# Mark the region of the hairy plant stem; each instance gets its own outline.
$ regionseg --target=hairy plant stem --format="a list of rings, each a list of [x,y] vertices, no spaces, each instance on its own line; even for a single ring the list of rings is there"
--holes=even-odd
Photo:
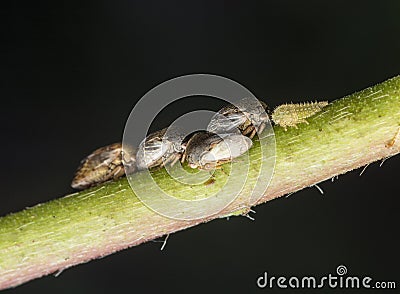
[[[0,289],[16,286],[22,283],[117,251],[168,234],[220,217],[246,213],[246,187],[233,203],[217,214],[207,218],[189,221],[183,221],[166,218],[150,210],[139,201],[130,188],[125,178],[115,182],[109,182],[97,187],[73,194],[0,218]],[[400,77],[398,76],[382,83],[333,102],[321,112],[308,119],[309,124],[303,124],[285,131],[280,127],[275,127],[277,147],[276,165],[273,178],[267,192],[257,203],[260,204],[283,195],[293,192],[378,160],[392,156],[400,152],[400,139],[394,140],[400,125]],[[187,185],[175,185],[163,169],[152,174],[159,183],[187,199],[207,195],[208,185],[198,185],[195,189]],[[259,145],[255,144],[250,150],[251,166],[256,166],[260,155]],[[216,173],[216,187],[225,180],[226,174],[220,171]],[[255,178],[258,173],[257,168],[250,168],[248,176]]]

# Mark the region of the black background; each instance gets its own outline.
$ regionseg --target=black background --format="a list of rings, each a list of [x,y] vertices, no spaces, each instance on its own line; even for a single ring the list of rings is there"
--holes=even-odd
[[[321,99],[333,100],[399,74],[400,64],[400,1],[394,1],[331,1],[323,4],[319,1],[272,1],[262,4],[234,1],[185,2],[165,1],[121,1],[69,2],[55,1],[45,4],[34,1],[27,3],[16,1],[8,7],[1,6],[2,31],[0,128],[1,132],[1,180],[0,216],[71,192],[70,180],[81,158],[97,147],[121,140],[124,124],[135,102],[151,88],[168,79],[190,73],[209,73],[221,75],[238,81],[272,106],[285,102]],[[265,271],[273,275],[320,276],[335,272],[337,265],[344,264],[352,275],[368,275],[377,280],[395,280],[399,288],[398,179],[400,164],[398,156],[387,160],[381,169],[378,163],[372,164],[360,178],[358,170],[339,177],[337,181],[320,183],[326,194],[322,195],[314,188],[309,188],[290,196],[256,207],[255,222],[243,217],[218,220],[171,235],[164,251],[160,251],[161,243],[151,242],[67,270],[56,278],[50,275],[5,292],[12,293],[104,293],[115,291],[130,293],[155,292],[250,292],[257,291],[255,279]],[[175,118],[175,111],[170,111],[160,119],[159,125],[165,126]]]

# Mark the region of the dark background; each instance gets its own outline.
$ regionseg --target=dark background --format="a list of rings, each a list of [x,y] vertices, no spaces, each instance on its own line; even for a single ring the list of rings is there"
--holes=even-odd
[[[48,4],[16,1],[7,7],[2,2],[1,13],[2,29],[0,129],[2,138],[0,149],[2,156],[0,216],[71,193],[70,180],[81,158],[97,147],[121,140],[125,121],[136,101],[151,88],[168,79],[190,73],[209,73],[221,75],[238,81],[272,106],[285,102],[319,99],[333,100],[400,74],[400,1],[365,1],[361,2],[333,1],[322,4],[318,1],[271,1],[262,5],[245,1],[205,1],[193,3],[169,1],[121,1],[69,2],[55,1]],[[326,191],[322,197],[315,187],[306,189],[287,198],[278,199],[258,207],[255,222],[243,217],[218,220],[171,235],[164,251],[160,251],[161,243],[151,242],[66,270],[57,278],[50,276],[30,282],[6,293],[107,293],[115,290],[128,293],[157,292],[248,292],[257,291],[255,279],[265,271],[273,275],[324,275],[335,272],[337,265],[344,264],[352,275],[369,275],[376,280],[396,281],[399,288],[398,180],[400,160],[395,156],[380,168],[378,163],[372,164],[360,178],[360,169],[347,174],[332,183],[328,181],[319,185]],[[160,124],[166,125],[176,117],[172,111],[162,117]]]

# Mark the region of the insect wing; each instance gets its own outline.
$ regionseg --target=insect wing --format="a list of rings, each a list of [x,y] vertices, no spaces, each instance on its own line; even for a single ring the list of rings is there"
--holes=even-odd
[[[223,138],[223,140],[215,145],[210,151],[205,153],[202,157],[202,161],[207,162],[214,162],[230,160],[240,156],[246,152],[251,148],[252,144],[252,140],[247,137],[242,135],[238,135],[234,134],[235,135],[229,135]]]
[[[167,149],[163,141],[159,140],[153,140],[149,142],[144,142],[143,145],[139,147],[139,151],[137,157],[137,163],[139,168],[146,168],[151,165],[157,161],[164,155],[167,150]]]
[[[122,153],[122,147],[120,143],[116,143],[98,149],[91,153],[91,154],[81,161],[81,164],[77,170],[71,184],[72,188],[81,189],[86,188],[109,180],[123,175],[121,151]]]
[[[86,160],[85,161],[88,168],[96,169],[99,168],[104,165],[108,166],[110,163],[121,160],[121,154],[122,148],[121,144],[117,143],[101,148],[98,149],[88,156]]]
[[[215,133],[230,133],[235,132],[239,133],[239,127],[245,123],[247,119],[245,115],[243,113],[233,112],[231,113],[227,113],[224,115],[217,113],[211,120],[207,128],[208,131]]]

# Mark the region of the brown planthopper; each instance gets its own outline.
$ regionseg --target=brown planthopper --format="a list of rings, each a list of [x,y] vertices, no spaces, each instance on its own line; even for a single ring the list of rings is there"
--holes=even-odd
[[[249,97],[240,100],[236,105],[230,104],[222,108],[211,120],[208,126],[207,130],[211,132],[220,134],[227,133],[234,133],[239,130],[242,135],[247,136],[251,139],[255,136],[256,133],[260,133],[264,130],[269,119],[269,110],[267,105],[263,102],[254,98]]]
[[[167,164],[173,165],[181,159],[184,150],[182,143],[184,136],[177,128],[172,128],[168,129],[166,128],[159,131],[153,133],[146,137],[139,146],[136,156],[137,166],[139,170],[142,170],[148,168],[162,167]]]
[[[186,148],[183,156],[182,161],[186,160],[188,164],[191,168],[196,168],[208,170],[218,167],[223,164],[231,161],[235,158],[240,156],[249,150],[252,145],[252,140],[249,138],[240,134],[231,134],[219,135],[206,131],[201,131],[192,135],[186,144]]]
[[[72,187],[76,189],[84,189],[113,179],[117,179],[125,175],[124,164],[132,171],[136,170],[136,160],[134,155],[128,156],[123,151],[121,143],[115,143],[98,149],[97,149],[81,161],[80,165],[76,172],[71,184]],[[133,149],[129,154],[135,154]]]

